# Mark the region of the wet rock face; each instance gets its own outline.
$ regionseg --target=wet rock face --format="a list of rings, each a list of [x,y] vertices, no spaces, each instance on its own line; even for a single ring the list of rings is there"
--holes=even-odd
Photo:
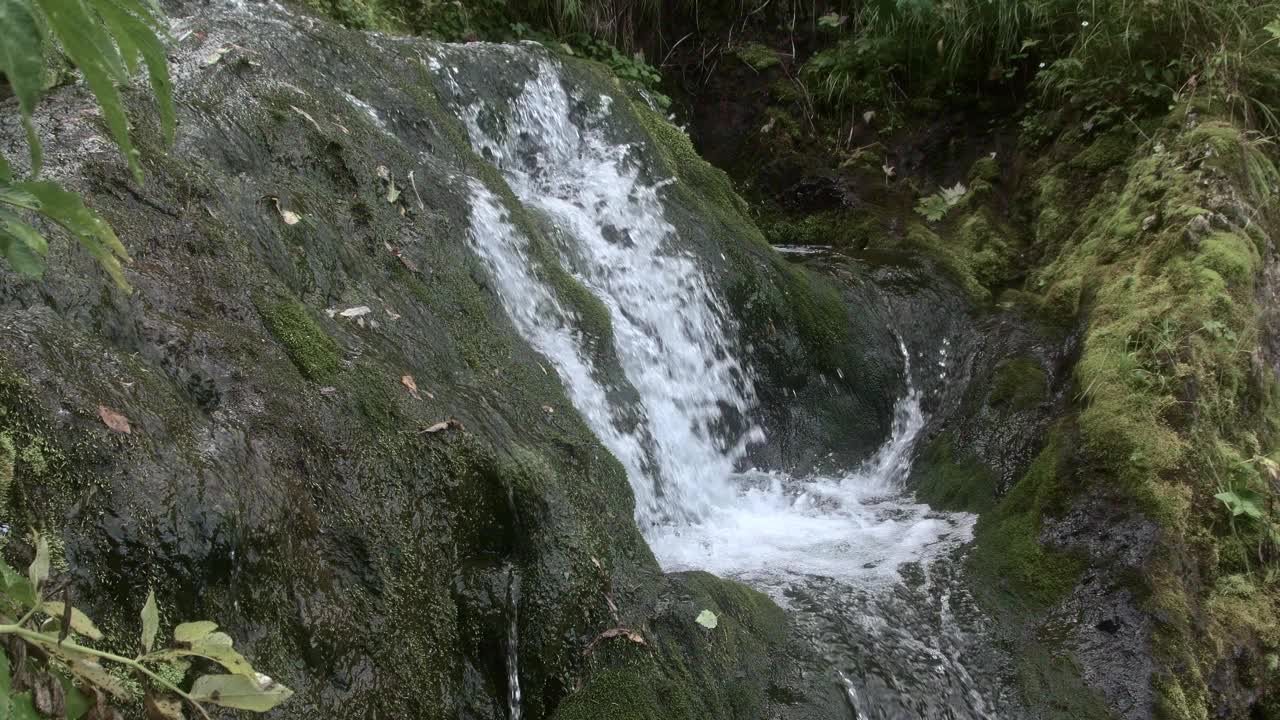
[[[624,624],[648,633],[661,597],[674,597],[635,526],[627,477],[573,410],[560,384],[516,333],[466,242],[469,208],[465,177],[499,184],[434,93],[430,42],[350,32],[270,6],[175,7],[172,60],[180,118],[177,146],[166,150],[145,111],[133,119],[148,183],[136,187],[94,120],[92,99],[79,87],[58,88],[42,105],[37,125],[46,139],[46,173],[80,192],[112,223],[132,255],[133,295],[120,294],[72,242],[54,241],[46,279],[30,284],[0,269],[0,430],[17,446],[16,479],[5,520],[15,527],[41,527],[62,538],[67,572],[93,615],[120,637],[130,637],[146,587],[156,587],[166,623],[212,618],[239,639],[254,664],[298,691],[277,717],[499,718],[507,715],[507,661],[501,657],[514,604],[525,718],[545,718],[593,674],[584,648],[605,629]],[[719,657],[755,672],[791,652],[778,640],[750,640],[754,627]],[[681,614],[665,621],[681,639],[662,645],[658,662],[706,641]],[[802,697],[826,681],[796,674],[779,684],[778,698]],[[0,136],[6,156],[18,159],[21,130],[9,119]],[[790,705],[758,692],[755,708],[790,718]],[[104,427],[99,406],[129,418],[128,435]],[[728,704],[704,706],[699,717],[728,717]],[[755,688],[767,678],[735,674],[731,681]],[[492,69],[518,78],[518,63]]]

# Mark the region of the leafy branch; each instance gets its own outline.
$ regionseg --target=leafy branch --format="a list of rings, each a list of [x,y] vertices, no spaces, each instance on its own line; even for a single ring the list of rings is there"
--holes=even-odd
[[[16,182],[7,159],[0,155],[0,253],[19,274],[38,278],[43,272],[48,242],[26,218],[33,212],[44,217],[78,240],[103,266],[119,287],[129,290],[119,263],[130,258],[108,225],[76,195],[51,182],[34,182],[42,167],[43,149],[31,118],[45,86],[45,46],[51,38],[81,74],[98,103],[110,133],[138,183],[143,177],[138,152],[131,143],[127,118],[119,88],[144,66],[158,101],[161,130],[166,142],[172,142],[176,118],[163,42],[164,26],[157,8],[140,0],[0,0],[0,68],[17,100],[30,154],[31,182]]]
[[[85,613],[66,602],[47,600],[50,560],[48,541],[43,537],[35,537],[36,555],[25,578],[0,562],[0,598],[22,615],[16,622],[0,622],[0,636],[15,637],[47,656],[50,667],[62,669],[97,693],[104,692],[120,699],[130,699],[133,693],[99,661],[113,663],[158,687],[168,695],[146,695],[150,717],[182,720],[182,701],[208,720],[207,704],[264,713],[287,700],[293,690],[256,671],[234,647],[233,639],[211,621],[186,622],[175,627],[171,646],[156,648],[160,619],[153,591],[142,609],[141,654],[132,658],[86,645],[78,639],[102,641],[103,634]],[[187,691],[165,675],[181,677],[191,667],[188,658],[204,659],[222,666],[228,673],[199,676]],[[13,698],[0,694],[0,709],[6,709]]]

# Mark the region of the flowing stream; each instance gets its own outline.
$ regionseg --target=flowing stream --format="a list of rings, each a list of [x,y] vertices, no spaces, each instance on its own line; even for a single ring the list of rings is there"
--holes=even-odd
[[[578,410],[625,467],[636,492],[638,521],[665,570],[703,569],[752,584],[791,608],[843,683],[855,718],[986,718],[998,704],[996,671],[984,665],[983,621],[952,575],[973,527],[972,515],[934,512],[901,489],[924,421],[919,393],[911,381],[913,365],[932,366],[942,358],[915,357],[900,347],[909,389],[896,405],[891,434],[874,456],[842,475],[801,477],[743,467],[746,449],[767,439],[749,420],[757,399],[752,374],[739,360],[734,321],[694,255],[681,249],[662,202],[665,181],[643,166],[642,153],[608,139],[609,98],[575,98],[564,88],[555,63],[533,50],[490,47],[486,52],[523,53],[535,72],[503,107],[491,107],[457,77],[448,57],[431,65],[450,82],[474,148],[501,171],[517,198],[551,227],[561,263],[606,306],[613,325],[613,349],[622,377],[606,367],[532,255],[529,239],[500,199],[479,180],[472,180],[470,243],[489,270],[504,305],[523,336],[554,365]]]

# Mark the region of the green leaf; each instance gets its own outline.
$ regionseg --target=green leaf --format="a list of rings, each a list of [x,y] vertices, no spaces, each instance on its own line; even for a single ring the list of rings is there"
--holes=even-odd
[[[27,691],[11,696],[10,701],[8,720],[43,720],[36,710],[32,701],[32,695],[30,691]]]
[[[253,678],[242,675],[208,675],[198,678],[193,685],[189,695],[197,702],[208,702],[226,707],[261,712],[268,711],[287,700],[294,693],[288,688],[260,674]]]
[[[174,640],[179,643],[194,644],[204,639],[216,630],[218,626],[216,623],[209,621],[196,621],[198,622],[183,623],[178,625],[174,630]]]
[[[40,233],[16,215],[0,209],[0,252],[17,272],[30,278],[40,278],[45,268],[44,258],[47,253],[47,241]]]
[[[60,672],[55,674],[63,688],[65,701],[66,720],[76,720],[85,715],[94,704],[80,691],[70,679]]]
[[[0,560],[0,580],[3,584],[0,588],[8,596],[19,603],[25,608],[31,608],[36,602],[36,596],[29,580]]]
[[[117,677],[109,672],[95,660],[80,658],[68,662],[67,666],[73,674],[81,678],[93,686],[108,693],[121,700],[130,700],[134,697],[130,689]]]
[[[249,662],[233,648],[233,640],[228,634],[220,632],[212,632],[192,642],[187,646],[166,649],[148,655],[148,659],[159,660],[193,656],[206,658],[218,663],[233,673],[251,677],[256,674]]]
[[[72,607],[70,623],[71,630],[93,640],[101,640],[103,635],[90,618],[78,608]],[[42,611],[52,617],[57,618],[63,617],[66,608],[64,603],[59,601],[49,601],[42,604]]]
[[[78,194],[64,190],[56,183],[48,181],[30,181],[14,184],[13,187],[23,190],[36,197],[41,206],[39,211],[78,239],[82,245],[95,257],[120,288],[128,292],[132,289],[124,278],[121,262],[130,260],[127,252],[109,225],[94,211],[86,207]]]
[[[1255,519],[1264,517],[1263,504],[1263,499],[1260,494],[1250,490],[1243,489],[1235,491],[1226,491],[1216,494],[1215,498],[1223,502],[1234,517],[1243,515]]]
[[[29,192],[13,185],[5,184],[0,186],[0,204],[7,205],[21,209],[33,211],[39,211],[41,208],[41,203],[36,197]]]
[[[44,37],[43,31],[32,12],[29,0],[0,0],[0,27],[5,29],[0,35],[0,70],[7,78],[12,92],[16,96],[27,133],[32,160],[33,174],[38,171],[40,163],[40,149],[38,139],[29,120],[42,91],[46,74],[42,48]]]
[[[718,627],[718,617],[710,610],[705,609],[696,617],[695,621],[700,625],[710,630],[712,630]]]
[[[82,0],[36,0],[51,29],[58,39],[66,55],[81,72],[87,85],[97,100],[112,137],[121,151],[138,183],[142,180],[141,167],[130,140],[128,123],[121,96],[116,84],[127,79],[124,63],[116,47],[103,24],[96,19]]]
[[[1279,18],[1267,24],[1264,29],[1273,39],[1280,40],[1280,18]]]
[[[142,626],[142,645],[145,652],[150,652],[154,646],[159,627],[159,617],[153,589],[149,594],[146,602],[141,612]]]
[[[172,88],[164,46],[159,36],[164,30],[164,26],[150,9],[135,0],[90,0],[94,7],[108,25],[130,72],[134,72],[139,54],[145,63],[160,111],[161,129],[166,142],[172,143],[174,135],[176,116],[172,95]]]
[[[33,588],[38,591],[43,582],[48,579],[50,568],[50,553],[47,539],[42,535],[38,535],[36,541],[36,555],[28,570],[28,577]]]

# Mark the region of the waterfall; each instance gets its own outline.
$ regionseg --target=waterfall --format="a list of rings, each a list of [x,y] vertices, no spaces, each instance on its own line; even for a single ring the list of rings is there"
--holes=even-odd
[[[684,249],[664,205],[664,190],[672,181],[644,163],[649,154],[609,138],[610,97],[574,97],[562,83],[558,66],[540,49],[485,46],[446,49],[427,64],[444,82],[478,154],[497,168],[529,216],[514,217],[512,208],[481,180],[460,178],[472,191],[468,241],[492,278],[499,299],[521,335],[553,365],[576,409],[624,467],[635,490],[637,520],[664,570],[700,569],[745,580],[788,607],[845,686],[848,702],[860,718],[991,717],[985,692],[999,693],[997,676],[975,677],[964,663],[982,649],[984,626],[966,594],[950,590],[954,561],[972,535],[973,515],[937,512],[904,493],[904,483],[925,419],[913,371],[946,373],[948,340],[943,337],[934,357],[899,346],[908,390],[896,403],[890,435],[874,455],[844,474],[804,477],[740,467],[748,446],[765,438],[749,421],[757,400],[752,373],[740,360],[736,327],[698,257]],[[557,288],[559,270],[566,270],[607,308],[613,331],[611,352],[603,352]],[[457,68],[471,60],[480,68],[501,62],[527,74],[511,87],[473,75],[470,88]],[[509,635],[509,688],[519,693],[514,624]],[[532,231],[550,236],[554,251],[533,247]],[[511,715],[518,718],[519,694],[511,695]],[[907,566],[919,582],[903,583]]]
[[[505,303],[525,336],[555,364],[576,405],[602,440],[624,464],[635,488],[638,518],[643,528],[672,520],[695,521],[729,501],[734,493],[727,480],[750,443],[764,439],[756,427],[735,433],[724,430],[726,419],[747,417],[756,402],[751,377],[737,359],[733,326],[722,300],[710,286],[693,254],[680,250],[674,228],[665,218],[659,194],[664,183],[646,184],[631,147],[610,142],[601,127],[610,109],[610,97],[600,97],[581,128],[568,119],[577,114],[553,64],[542,58],[520,94],[509,102],[502,122],[485,123],[485,105],[475,102],[461,113],[474,146],[501,170],[520,202],[542,214],[566,240],[560,248],[562,264],[607,307],[612,323],[615,351],[626,380],[640,398],[636,408],[612,407],[601,369],[592,366],[567,311],[536,281],[526,243],[489,193],[473,183],[472,243],[497,277]]]
[[[642,153],[607,137],[611,98],[573,98],[564,87],[557,66],[539,51],[487,46],[483,51],[523,60],[533,73],[495,108],[457,81],[449,61],[431,64],[447,77],[474,148],[498,168],[520,202],[540,215],[558,236],[559,261],[606,306],[612,322],[614,354],[638,402],[627,404],[596,360],[572,310],[560,301],[530,251],[530,239],[493,191],[473,179],[469,241],[494,278],[498,295],[522,335],[553,364],[575,406],[628,472],[637,500],[637,517],[661,563],[670,569],[697,568],[743,577],[775,573],[894,578],[898,564],[950,546],[941,537],[964,538],[966,521],[937,515],[900,497],[915,441],[924,424],[907,348],[900,345],[909,390],[897,403],[890,438],[869,460],[842,477],[795,478],[779,473],[737,470],[749,443],[764,440],[760,429],[734,420],[749,418],[756,400],[751,372],[738,360],[734,324],[695,255],[682,248],[675,229],[666,218],[661,195],[669,181],[642,164]],[[747,426],[736,434],[723,428]]]

